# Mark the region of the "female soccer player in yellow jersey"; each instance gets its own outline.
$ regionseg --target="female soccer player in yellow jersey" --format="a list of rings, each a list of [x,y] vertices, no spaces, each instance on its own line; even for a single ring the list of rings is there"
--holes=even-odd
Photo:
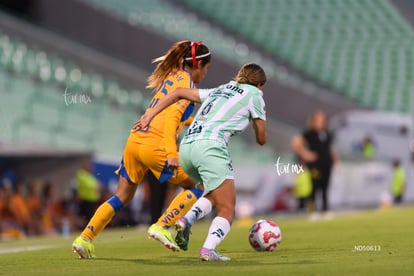
[[[106,226],[111,220],[114,215],[130,202],[134,195],[138,185],[142,180],[148,168],[162,183],[167,181],[173,184],[180,185],[185,189],[173,200],[163,216],[161,216],[157,223],[151,226],[148,232],[149,236],[160,241],[168,248],[172,250],[179,250],[167,228],[173,225],[179,217],[185,214],[202,195],[203,191],[195,187],[195,183],[183,170],[179,165],[176,139],[182,128],[187,123],[194,108],[194,101],[182,100],[162,111],[145,129],[136,132],[132,130],[126,143],[122,160],[119,168],[116,172],[120,177],[115,195],[101,205],[97,210],[79,237],[74,240],[71,248],[82,258],[95,258],[94,248],[92,241]],[[173,45],[165,55],[155,59],[158,64],[156,68],[149,78],[147,88],[154,89],[155,93],[147,111],[151,110],[165,96],[178,87],[192,88],[204,78],[208,70],[211,58],[210,50],[201,42],[180,41]]]

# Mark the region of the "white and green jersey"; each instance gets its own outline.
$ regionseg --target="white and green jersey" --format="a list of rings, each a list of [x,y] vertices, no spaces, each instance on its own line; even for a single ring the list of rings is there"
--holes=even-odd
[[[199,94],[202,104],[193,122],[186,133],[181,143],[183,144],[190,143],[196,140],[213,140],[220,141],[227,145],[230,137],[243,131],[248,126],[251,119],[259,118],[266,121],[265,105],[262,91],[256,87],[248,84],[240,84],[234,81],[229,82],[213,89],[199,89]]]

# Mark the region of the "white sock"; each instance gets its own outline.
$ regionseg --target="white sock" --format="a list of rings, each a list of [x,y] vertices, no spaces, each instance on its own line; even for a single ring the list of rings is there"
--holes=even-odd
[[[198,220],[202,218],[211,212],[212,208],[212,206],[211,201],[204,197],[200,197],[197,201],[192,207],[186,214],[185,216],[184,216],[189,224],[192,225]]]
[[[230,224],[228,220],[222,217],[216,217],[212,222],[209,231],[208,235],[204,243],[203,248],[210,249],[215,249],[224,239],[227,234],[230,230]]]

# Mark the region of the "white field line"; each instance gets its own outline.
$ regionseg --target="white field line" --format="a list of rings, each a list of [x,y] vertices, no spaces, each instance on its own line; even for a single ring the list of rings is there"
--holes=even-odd
[[[37,246],[23,246],[19,247],[9,248],[0,249],[0,254],[15,253],[17,253],[29,251],[34,251],[47,249],[54,248],[58,247],[58,245],[41,245]]]

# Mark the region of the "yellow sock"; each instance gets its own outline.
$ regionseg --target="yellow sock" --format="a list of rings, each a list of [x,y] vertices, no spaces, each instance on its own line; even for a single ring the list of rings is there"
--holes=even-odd
[[[104,202],[104,203],[100,205],[93,216],[90,220],[86,227],[81,234],[82,237],[86,238],[91,241],[101,232],[112,219],[115,214],[115,211],[111,204],[107,203],[109,202]]]
[[[194,189],[187,189],[178,194],[173,200],[168,207],[165,213],[158,219],[157,224],[164,227],[171,227],[177,220],[183,216],[189,211],[192,206],[202,194],[202,190],[197,189],[193,188]]]

